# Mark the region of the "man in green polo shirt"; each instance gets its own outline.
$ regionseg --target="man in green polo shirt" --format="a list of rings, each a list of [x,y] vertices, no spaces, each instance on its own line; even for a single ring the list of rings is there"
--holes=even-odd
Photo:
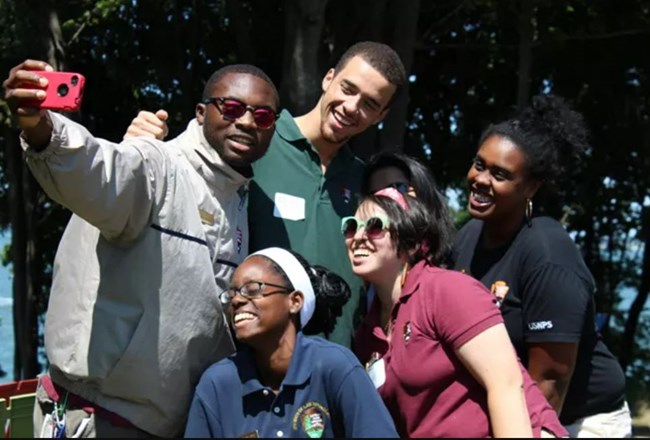
[[[250,252],[271,246],[279,246],[297,251],[313,264],[323,265],[342,276],[351,287],[352,294],[332,334],[323,336],[350,348],[353,333],[365,310],[364,287],[361,280],[352,273],[340,227],[341,217],[354,215],[360,190],[364,163],[352,153],[346,142],[353,136],[380,122],[386,115],[391,102],[406,80],[405,69],[397,53],[387,45],[374,42],[361,42],[350,47],[343,55],[336,66],[328,71],[322,81],[322,95],[314,108],[306,114],[295,118],[285,109],[281,114],[267,154],[253,164],[254,177],[250,189],[248,204],[250,239]]]
[[[398,91],[404,86],[406,79],[405,69],[397,53],[387,45],[375,42],[361,42],[350,47],[342,56],[336,66],[328,71],[322,81],[322,95],[314,108],[306,114],[295,118],[286,110],[281,112],[267,154],[253,164],[254,175],[248,200],[249,228],[250,232],[249,253],[272,245],[294,250],[303,255],[310,263],[324,266],[342,276],[350,286],[352,294],[332,334],[323,336],[350,348],[354,331],[365,313],[365,290],[361,280],[353,274],[340,229],[341,218],[355,214],[364,165],[351,151],[346,142],[351,138],[383,120]],[[156,114],[141,111],[129,128],[131,135],[151,135],[162,139],[167,134],[167,113],[160,111]]]

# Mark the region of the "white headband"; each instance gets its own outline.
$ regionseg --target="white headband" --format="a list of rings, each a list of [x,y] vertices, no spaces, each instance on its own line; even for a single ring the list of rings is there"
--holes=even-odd
[[[314,312],[316,297],[310,279],[302,264],[287,250],[277,247],[270,247],[256,252],[248,256],[248,258],[257,255],[265,256],[275,262],[284,272],[295,289],[301,291],[304,297],[304,302],[300,314],[301,325],[303,329],[312,317]]]

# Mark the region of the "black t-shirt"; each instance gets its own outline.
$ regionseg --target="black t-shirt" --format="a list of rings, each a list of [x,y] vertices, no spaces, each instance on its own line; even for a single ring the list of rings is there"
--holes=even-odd
[[[578,418],[618,409],[625,401],[625,376],[617,360],[606,347],[596,330],[594,298],[595,283],[574,242],[559,222],[547,217],[533,218],[530,226],[524,225],[513,241],[500,248],[488,250],[482,247],[481,235],[484,222],[474,219],[467,223],[457,234],[454,252],[454,268],[474,276],[495,294],[495,303],[499,305],[510,337],[524,365],[528,364],[526,343],[555,342],[579,342],[577,362],[560,418],[563,424],[569,424]]]

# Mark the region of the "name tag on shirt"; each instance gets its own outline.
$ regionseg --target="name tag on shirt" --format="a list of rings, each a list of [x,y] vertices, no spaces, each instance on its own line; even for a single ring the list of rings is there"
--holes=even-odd
[[[275,194],[275,203],[273,215],[278,218],[295,221],[304,220],[305,218],[305,200],[302,198],[279,192]]]
[[[380,358],[367,367],[367,372],[371,380],[377,389],[381,387],[385,383],[386,377],[385,368],[385,364],[383,358]]]

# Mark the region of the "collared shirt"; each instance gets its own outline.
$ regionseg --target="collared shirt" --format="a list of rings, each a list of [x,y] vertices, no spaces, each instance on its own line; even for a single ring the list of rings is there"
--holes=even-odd
[[[360,324],[365,308],[362,280],[352,272],[340,226],[341,217],[354,215],[358,202],[364,165],[360,159],[354,156],[348,146],[342,146],[328,167],[326,173],[322,172],[320,159],[314,147],[302,134],[290,113],[285,110],[281,114],[267,154],[253,164],[254,177],[251,183],[248,204],[251,252],[271,246],[277,246],[297,251],[311,263],[324,266],[343,277],[350,287],[352,294],[332,334],[326,335],[328,339],[350,348],[353,331]]]
[[[409,271],[399,299],[393,308],[391,318],[391,339],[388,343],[381,327],[379,301],[375,299],[363,325],[359,328],[355,340],[355,350],[363,362],[371,361],[371,351],[376,351],[385,365],[383,384],[378,384],[379,391],[394,419],[399,433],[404,437],[419,437],[442,438],[455,437],[476,438],[492,436],[487,403],[487,393],[455,354],[455,350],[488,328],[503,322],[498,309],[493,304],[489,293],[479,282],[464,274],[443,269],[420,262]],[[526,400],[534,434],[538,437],[542,427],[558,436],[567,435],[555,413],[521,364]]]
[[[252,352],[246,346],[236,354],[215,364],[204,373],[195,393],[185,433],[185,437],[227,437],[256,436],[269,438],[294,437],[326,438],[339,437],[397,437],[396,430],[390,416],[368,376],[353,354],[346,348],[317,337],[308,337],[298,333],[289,369],[277,395],[260,382]]]

